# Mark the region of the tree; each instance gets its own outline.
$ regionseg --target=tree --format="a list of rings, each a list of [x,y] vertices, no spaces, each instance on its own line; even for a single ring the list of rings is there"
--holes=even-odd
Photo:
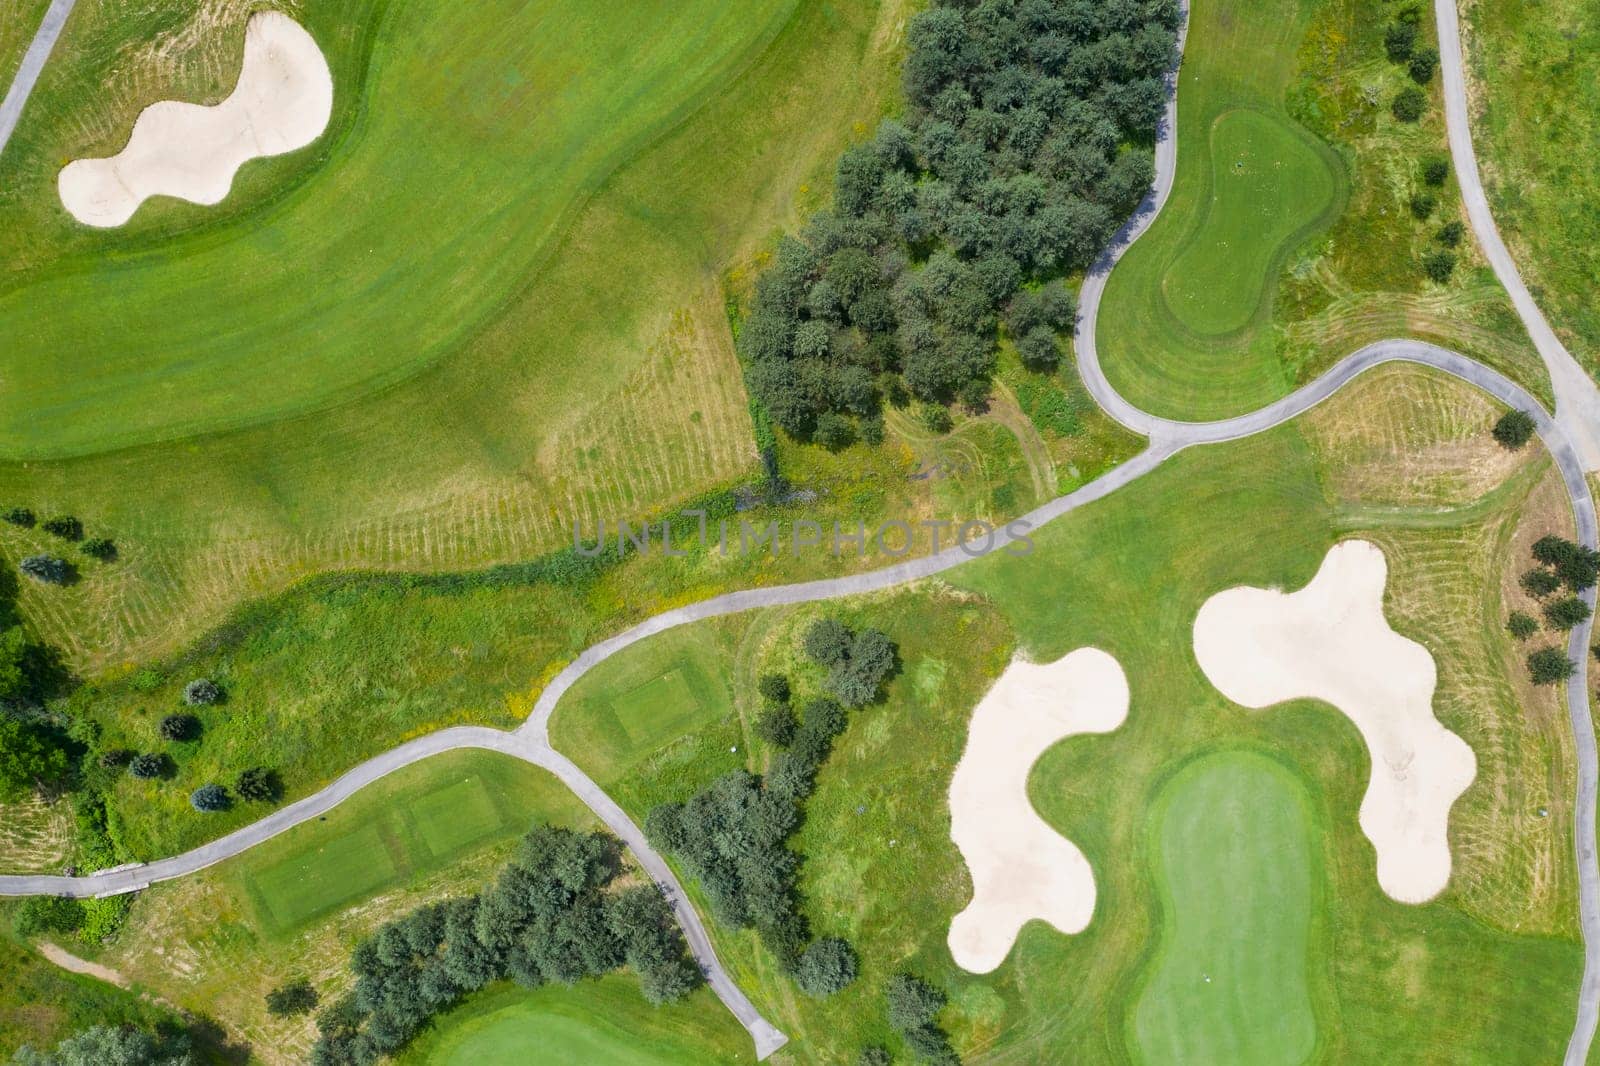
[[[140,779],[147,780],[159,778],[168,770],[168,758],[162,754],[146,753],[133,756],[128,765],[128,773],[133,777]]]
[[[1573,592],[1581,592],[1595,585],[1600,577],[1600,553],[1560,537],[1549,535],[1537,540],[1531,549],[1537,561],[1553,568],[1558,579]]]
[[[1527,640],[1537,633],[1539,627],[1536,619],[1524,612],[1512,611],[1509,616],[1506,623],[1506,629],[1514,637],[1519,640]]]
[[[84,553],[99,560],[108,562],[114,560],[117,556],[117,550],[113,541],[103,537],[96,537],[84,541],[81,548]]]
[[[76,517],[63,515],[51,518],[43,523],[41,528],[46,532],[65,540],[76,542],[83,538],[83,528],[81,523]]]
[[[897,1030],[904,1031],[933,1023],[946,1002],[946,995],[933,985],[909,973],[901,972],[890,977],[885,990],[889,1023]]]
[[[136,754],[133,750],[125,748],[115,748],[104,751],[98,760],[101,767],[107,769],[123,769],[130,765]]]
[[[1405,22],[1394,22],[1385,29],[1384,42],[1387,55],[1392,62],[1399,63],[1409,60],[1413,53],[1418,35],[1417,27],[1413,24]]]
[[[1498,419],[1492,429],[1492,436],[1502,446],[1510,450],[1517,450],[1527,444],[1534,434],[1536,427],[1534,419],[1524,411],[1512,409]]]
[[[1426,220],[1432,215],[1437,205],[1437,199],[1432,195],[1425,192],[1417,192],[1410,197],[1409,204],[1410,211],[1414,218],[1421,220]]]
[[[1442,245],[1448,248],[1455,248],[1460,244],[1464,236],[1464,228],[1461,222],[1453,220],[1442,225],[1435,235],[1437,241]]]
[[[150,1034],[131,1026],[110,1026],[100,1025],[84,1030],[61,1041],[52,1052],[41,1053],[24,1044],[12,1060],[15,1066],[192,1066],[194,1060],[189,1053],[187,1036],[183,1033],[160,1043]]]
[[[1397,120],[1409,123],[1418,122],[1426,108],[1427,99],[1421,90],[1415,87],[1407,87],[1399,92],[1392,101],[1391,108],[1392,113]]]
[[[769,673],[761,676],[758,681],[757,687],[759,693],[765,700],[776,703],[787,703],[791,696],[791,688],[789,680],[784,674]]]
[[[857,955],[849,943],[840,938],[823,938],[814,942],[802,953],[795,971],[795,979],[802,991],[814,997],[822,998],[840,991],[855,980],[858,970]]]
[[[24,557],[19,565],[19,569],[33,579],[47,584],[64,585],[71,583],[73,572],[71,565],[65,560],[59,557],[45,554],[37,554]]]
[[[1441,187],[1448,177],[1450,168],[1449,160],[1440,156],[1435,156],[1430,158],[1424,163],[1422,173],[1425,184],[1434,187]]]
[[[260,767],[247,768],[240,773],[236,781],[234,791],[243,799],[252,801],[265,802],[277,800],[282,792],[282,787],[273,771]]]
[[[30,791],[58,781],[67,770],[68,762],[66,753],[54,739],[32,724],[0,713],[0,801],[14,801]]]
[[[1439,284],[1445,284],[1451,276],[1456,264],[1456,258],[1453,252],[1446,249],[1437,249],[1424,254],[1422,258],[1423,271],[1429,279]]]
[[[195,716],[189,714],[175,713],[163,717],[158,724],[158,733],[161,738],[170,742],[182,742],[196,738],[201,730],[201,724]]]
[[[1561,579],[1552,571],[1539,566],[1525,572],[1520,579],[1520,584],[1523,589],[1536,598],[1541,598],[1554,592],[1561,586]]]
[[[948,410],[944,406],[937,404],[927,404],[922,408],[921,419],[923,426],[931,432],[938,434],[948,433],[953,426],[953,420]]]
[[[1024,364],[1031,369],[1043,372],[1053,371],[1059,365],[1061,358],[1061,349],[1054,331],[1046,326],[1037,326],[1021,337],[1017,343],[1018,354]]]
[[[866,629],[852,638],[846,660],[831,670],[828,682],[829,690],[847,706],[856,707],[872,702],[878,695],[882,683],[894,669],[897,654],[895,646],[884,633],[875,629]]]
[[[829,411],[818,416],[813,436],[814,441],[831,451],[839,451],[854,443],[856,435],[852,424],[846,417]]]
[[[191,706],[211,705],[220,702],[223,696],[223,691],[217,683],[209,678],[202,677],[192,680],[186,684],[183,694],[183,702]]]
[[[35,523],[35,513],[26,507],[14,506],[5,511],[3,518],[7,523],[24,528],[32,528]]]
[[[803,638],[803,647],[808,656],[823,666],[836,667],[846,662],[850,657],[854,639],[849,629],[835,619],[822,617],[810,625]]]
[[[306,979],[298,979],[268,992],[265,997],[268,1013],[274,1016],[292,1016],[308,1013],[316,1008],[319,1002],[319,995]]]
[[[1553,647],[1545,647],[1533,653],[1526,658],[1531,680],[1537,685],[1550,685],[1566,680],[1576,672],[1576,665],[1560,649]]]
[[[798,724],[794,711],[790,705],[774,703],[764,708],[755,724],[755,732],[760,738],[777,747],[788,747],[794,738]]]
[[[1438,66],[1440,57],[1438,51],[1431,47],[1423,47],[1415,50],[1408,61],[1407,68],[1412,79],[1419,85],[1426,85],[1431,79]]]
[[[227,790],[219,784],[209,783],[198,788],[191,794],[190,801],[193,808],[201,812],[212,813],[227,810],[232,804]]]
[[[1590,611],[1587,605],[1576,596],[1569,596],[1546,602],[1542,610],[1547,624],[1553,629],[1561,631],[1569,631],[1588,619]]]
[[[21,626],[12,626],[0,632],[0,701],[13,701],[25,697],[31,687],[34,655],[32,646]]]

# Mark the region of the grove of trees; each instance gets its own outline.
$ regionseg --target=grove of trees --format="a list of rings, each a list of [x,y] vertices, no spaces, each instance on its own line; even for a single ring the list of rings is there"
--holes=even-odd
[[[837,447],[848,441],[852,422],[871,438],[883,399],[905,391],[926,402],[982,402],[994,364],[1001,321],[1030,365],[1051,368],[1061,355],[1056,333],[1071,328],[1074,308],[1059,278],[1091,264],[1149,187],[1154,173],[1151,145],[1165,102],[1163,78],[1173,65],[1180,10],[1175,0],[987,0],[978,4],[937,0],[908,23],[905,83],[908,105],[903,118],[884,120],[870,140],[847,149],[836,166],[833,208],[815,214],[801,236],[781,239],[772,264],[761,277],[737,338],[750,390],[777,424],[794,436]]]

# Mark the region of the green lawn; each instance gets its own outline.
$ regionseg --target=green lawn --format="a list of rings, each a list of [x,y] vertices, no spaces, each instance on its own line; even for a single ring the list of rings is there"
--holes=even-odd
[[[1119,392],[1144,409],[1179,419],[1214,419],[1250,411],[1302,385],[1354,350],[1379,339],[1408,336],[1430,340],[1487,362],[1549,401],[1549,381],[1506,297],[1469,240],[1457,249],[1458,266],[1444,285],[1426,280],[1420,265],[1443,223],[1461,218],[1455,180],[1429,188],[1420,177],[1424,160],[1449,156],[1435,78],[1427,90],[1431,102],[1420,123],[1398,123],[1389,110],[1394,95],[1412,83],[1402,67],[1386,59],[1382,35],[1399,8],[1386,0],[1203,0],[1194,4],[1178,95],[1178,161],[1174,189],[1159,218],[1116,267],[1107,283],[1097,343],[1107,376]],[[1433,200],[1425,219],[1413,217],[1412,198],[1420,193]],[[1418,46],[1432,47],[1431,19],[1424,18]]]
[[[1161,901],[1161,944],[1134,1008],[1134,1042],[1144,1061],[1163,1064],[1257,1064],[1281,1066],[1307,1061],[1317,1043],[1317,1023],[1308,986],[1309,972],[1328,968],[1325,936],[1312,937],[1319,866],[1314,863],[1312,824],[1303,782],[1269,758],[1248,752],[1222,752],[1199,759],[1182,770],[1160,791],[1150,809],[1154,877]]]
[[[630,976],[610,976],[572,989],[550,986],[530,990],[506,983],[477,994],[439,1020],[435,1027],[395,1061],[405,1066],[477,1066],[484,1063],[528,1062],[622,1066],[693,1066],[704,1063],[752,1062],[755,1055],[747,1033],[705,989],[681,1003],[655,1009],[639,996],[636,983]]]

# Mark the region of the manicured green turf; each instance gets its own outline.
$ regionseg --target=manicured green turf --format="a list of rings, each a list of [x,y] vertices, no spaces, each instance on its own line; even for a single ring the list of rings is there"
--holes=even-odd
[[[1144,1062],[1280,1066],[1307,1061],[1317,1042],[1317,1026],[1308,985],[1308,970],[1326,966],[1325,939],[1312,937],[1314,903],[1312,825],[1302,782],[1269,758],[1246,752],[1226,752],[1204,757],[1185,768],[1161,790],[1151,807],[1153,875],[1160,888],[1162,941],[1134,1010],[1136,1047]]]
[[[1305,228],[1307,220],[1322,219],[1339,191],[1334,171],[1313,142],[1276,113],[1241,107],[1218,115],[1209,130],[1210,200],[1199,208],[1194,229],[1168,264],[1160,284],[1168,307],[1185,329],[1207,339],[1241,329],[1257,316],[1272,293],[1272,273],[1279,265],[1288,244]]]
[[[694,670],[693,666],[674,668],[620,696],[611,705],[618,722],[634,743],[654,747],[650,742],[684,732],[702,716],[702,701],[694,688],[704,688],[704,679],[696,671],[695,680],[701,683],[693,688],[685,677],[685,670]]]
[[[439,1020],[435,1028],[396,1061],[406,1066],[477,1066],[488,1063],[604,1064],[611,1066],[688,1066],[753,1060],[748,1035],[706,990],[673,1007],[653,1008],[642,999],[632,976],[610,976],[571,989],[549,986],[533,990],[499,984],[475,996]]]
[[[1294,55],[1316,5],[1315,0],[1219,1],[1194,5],[1179,86],[1179,158],[1175,187],[1158,220],[1116,266],[1107,285],[1096,342],[1112,385],[1133,403],[1162,415],[1194,419],[1217,418],[1253,409],[1289,391],[1289,380],[1278,359],[1270,324],[1274,291],[1286,257],[1312,233],[1330,224],[1342,205],[1344,172],[1338,157],[1285,113],[1282,96],[1295,70]]]
[[[501,756],[464,751],[434,758],[390,776],[362,791],[321,820],[304,825],[243,855],[229,869],[253,904],[260,928],[279,938],[393,887],[420,882],[445,868],[464,853],[519,836],[528,827],[528,796],[546,804],[563,789],[539,770]]]

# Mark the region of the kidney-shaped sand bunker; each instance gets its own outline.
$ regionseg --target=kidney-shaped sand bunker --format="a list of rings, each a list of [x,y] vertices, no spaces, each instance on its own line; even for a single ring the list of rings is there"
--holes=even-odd
[[[1034,811],[1026,793],[1030,767],[1047,748],[1068,735],[1111,732],[1124,722],[1130,701],[1125,673],[1112,655],[1085,647],[1043,666],[1014,660],[973,712],[966,748],[950,783],[951,835],[969,869],[974,888],[973,899],[951,922],[947,943],[957,964],[973,973],[988,973],[1003,963],[1024,923],[1038,918],[1069,934],[1081,932],[1092,918],[1096,891],[1092,871],[1084,854],[1049,825]]]
[[[219,104],[209,107],[177,101],[159,101],[140,112],[127,145],[116,156],[70,162],[58,175],[58,191],[63,204],[77,220],[96,227],[115,227],[127,222],[146,198],[162,194],[205,205],[217,204],[227,196],[238,168],[252,159],[286,153],[308,145],[324,132],[332,113],[332,76],[323,54],[309,33],[285,14],[264,11],[252,16],[247,26],[240,78],[231,94]]]
[[[1387,563],[1381,551],[1370,542],[1351,540],[1333,546],[1311,583],[1294,593],[1244,586],[1213,595],[1201,608],[1194,625],[1195,655],[1207,678],[1230,700],[1257,709],[1303,697],[1331,703],[1354,723],[1369,749],[1373,772],[1360,809],[1360,826],[1377,851],[1377,881],[1388,895],[1401,902],[1421,903],[1443,891],[1452,870],[1447,836],[1449,809],[1475,777],[1475,758],[1468,744],[1434,719],[1431,706],[1437,669],[1426,648],[1392,630],[1382,612]]]

